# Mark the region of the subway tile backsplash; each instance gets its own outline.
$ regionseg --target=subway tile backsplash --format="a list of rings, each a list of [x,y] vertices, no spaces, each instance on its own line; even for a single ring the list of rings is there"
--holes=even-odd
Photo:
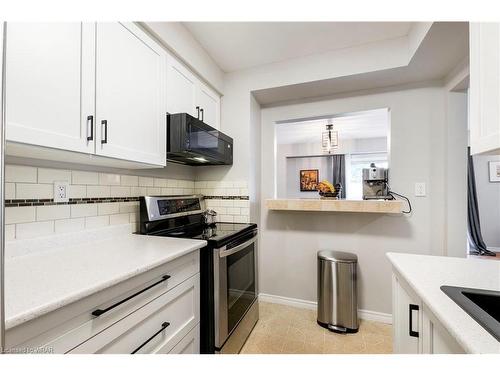
[[[127,175],[87,171],[61,169],[39,168],[30,166],[6,165],[6,189],[5,231],[7,240],[34,238],[59,233],[67,233],[98,228],[105,226],[131,223],[133,228],[138,229],[139,213],[138,197],[145,195],[164,195],[201,194],[206,197],[206,206],[218,212],[218,221],[249,222],[249,199],[248,185],[246,181],[197,181]],[[70,184],[68,194],[71,202],[65,203],[53,203],[53,181],[66,181]]]

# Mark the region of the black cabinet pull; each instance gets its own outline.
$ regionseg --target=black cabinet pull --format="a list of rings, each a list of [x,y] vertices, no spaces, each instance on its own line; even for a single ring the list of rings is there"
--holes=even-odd
[[[146,345],[158,335],[167,328],[170,324],[169,322],[163,322],[161,326],[163,327],[155,333],[147,340],[133,351],[131,354],[134,354],[144,347]]]
[[[101,140],[101,144],[106,144],[107,142],[107,128],[108,128],[107,124],[107,120],[102,120],[101,123],[102,127],[104,127],[104,139]]]
[[[412,312],[415,311],[419,311],[419,305],[409,304],[409,335],[412,337],[419,337],[419,332],[415,331],[413,331],[413,323]]]
[[[200,115],[200,107],[198,106],[196,106],[197,114],[197,118],[199,121]]]
[[[201,120],[203,123],[204,119],[204,109],[202,108],[200,109],[201,115]]]
[[[92,312],[91,314],[96,317],[98,317],[107,312],[120,305],[141,294],[155,286],[169,279],[171,275],[165,275],[164,277],[163,275],[161,280],[143,289],[124,299],[104,309],[98,309]]]
[[[94,129],[93,118],[95,118],[91,115],[87,116],[87,125],[90,121],[90,136],[87,137],[87,141],[89,141],[93,140],[93,127]]]

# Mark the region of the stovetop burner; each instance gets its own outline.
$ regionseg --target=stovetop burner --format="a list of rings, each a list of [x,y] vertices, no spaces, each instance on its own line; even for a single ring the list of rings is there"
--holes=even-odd
[[[234,223],[220,222],[212,224],[205,224],[203,218],[203,210],[200,196],[146,196],[140,198],[140,233],[149,235],[206,240],[212,248],[219,248],[235,240],[244,238],[254,235],[257,230],[257,225],[250,223]]]
[[[221,222],[209,225],[197,224],[183,227],[179,227],[155,233],[153,235],[173,237],[205,240],[218,246],[225,242],[228,242],[257,228],[257,224],[245,223],[232,223]]]

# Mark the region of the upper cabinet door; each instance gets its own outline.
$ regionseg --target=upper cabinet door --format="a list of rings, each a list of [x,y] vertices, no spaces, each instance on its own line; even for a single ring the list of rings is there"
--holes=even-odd
[[[100,155],[158,165],[166,165],[166,100],[165,96],[166,86],[166,51],[141,29],[132,23],[98,23],[96,31],[96,118],[97,134],[96,153]]]
[[[219,95],[204,84],[200,82],[197,88],[197,97],[196,102],[199,107],[201,112],[200,117],[205,123],[217,129],[221,128],[220,127],[220,99]]]
[[[168,64],[167,87],[167,111],[172,114],[177,113],[187,113],[196,117],[198,116],[198,112],[196,108],[196,90],[198,81],[193,74],[173,57],[168,57]]]
[[[6,87],[6,139],[11,141],[81,152],[94,152],[94,141],[86,139],[91,135],[92,118],[86,119],[94,113],[93,87],[94,79],[94,28],[92,24],[70,23],[12,23],[7,24]]]
[[[470,145],[472,154],[487,153],[500,154],[500,23],[470,23],[470,86],[469,95]]]

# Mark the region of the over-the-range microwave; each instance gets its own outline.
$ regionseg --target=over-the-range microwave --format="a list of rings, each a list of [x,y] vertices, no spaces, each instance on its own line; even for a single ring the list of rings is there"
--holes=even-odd
[[[188,165],[198,166],[203,165],[233,165],[233,139],[220,131],[206,124],[200,120],[186,113],[178,113],[167,115],[167,160]]]

